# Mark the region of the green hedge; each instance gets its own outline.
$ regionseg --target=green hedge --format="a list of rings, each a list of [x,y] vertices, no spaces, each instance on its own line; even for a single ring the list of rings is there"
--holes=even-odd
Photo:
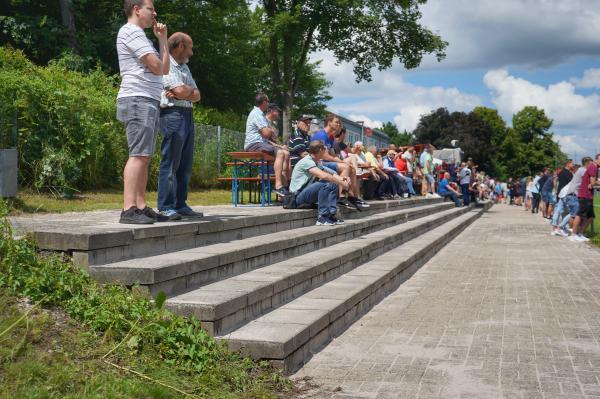
[[[23,186],[45,189],[65,194],[78,190],[118,187],[122,186],[122,170],[127,158],[127,144],[121,123],[116,120],[116,97],[120,77],[107,75],[99,69],[88,73],[68,70],[69,63],[55,62],[46,67],[34,66],[21,52],[0,46],[0,147],[16,146],[19,152],[19,182]],[[220,125],[243,131],[245,119],[243,115],[196,107],[195,120],[200,123]],[[195,186],[210,186],[214,175],[212,171],[192,180]],[[156,188],[159,157],[155,156],[152,162],[149,187]],[[201,156],[201,147],[197,149],[197,157]],[[206,143],[199,141],[197,148]],[[16,144],[12,136],[16,132]],[[211,169],[217,166],[210,164]],[[202,164],[206,166],[207,159]]]

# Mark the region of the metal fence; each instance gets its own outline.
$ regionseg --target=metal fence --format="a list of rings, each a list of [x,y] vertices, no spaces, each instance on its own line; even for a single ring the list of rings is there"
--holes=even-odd
[[[232,160],[225,154],[228,152],[239,151],[243,151],[245,133],[216,126],[197,124],[195,138],[195,150],[194,161],[191,185],[195,187],[209,186],[215,184],[216,177],[221,176],[232,176],[232,168],[225,165]]]

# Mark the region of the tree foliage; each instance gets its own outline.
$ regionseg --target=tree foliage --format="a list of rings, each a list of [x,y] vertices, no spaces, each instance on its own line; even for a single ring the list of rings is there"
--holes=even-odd
[[[353,64],[356,81],[370,80],[372,68],[385,69],[391,67],[394,61],[399,61],[408,69],[417,67],[425,54],[435,54],[439,61],[445,56],[444,50],[447,43],[419,23],[421,16],[419,7],[426,0],[332,0],[328,1],[312,0],[264,0],[257,12],[261,13],[261,32],[267,43],[267,56],[270,64],[271,88],[275,98],[283,107],[283,123],[285,132],[289,132],[291,117],[299,87],[305,78],[305,66],[311,52],[322,50],[329,51],[338,62],[349,62]]]
[[[532,106],[527,106],[513,116],[512,127],[507,127],[506,123],[496,110],[484,107],[477,107],[469,113],[459,112],[450,113],[446,108],[440,108],[422,117],[414,132],[416,141],[422,143],[431,143],[437,147],[449,147],[452,139],[460,140],[458,144],[468,157],[472,157],[482,170],[490,174],[504,178],[511,176],[518,177],[532,175],[546,167],[555,167],[562,164],[566,158],[560,147],[553,139],[553,134],[550,130],[552,123],[543,110]]]
[[[496,149],[491,142],[493,133],[491,127],[475,113],[454,112],[450,113],[446,108],[440,108],[427,115],[422,116],[418,125],[414,131],[415,139],[418,143],[430,143],[439,148],[452,148],[451,141],[458,140],[458,146],[464,151],[466,155],[471,157],[477,161],[481,169],[494,174],[492,156]]]
[[[392,143],[398,146],[405,146],[413,144],[414,138],[413,134],[409,132],[405,131],[401,133],[396,125],[392,122],[388,122],[384,123],[381,129],[384,133],[386,133],[389,138],[390,143]]]
[[[194,39],[194,55],[190,61],[189,66],[202,93],[202,104],[222,111],[231,110],[239,114],[248,112],[255,92],[260,88],[270,92],[272,88],[267,50],[268,42],[264,37],[260,10],[252,10],[244,0],[199,1],[194,0],[155,0],[159,20],[166,23],[170,33],[181,31],[188,33]],[[45,65],[53,61],[68,69],[83,72],[93,72],[98,64],[108,75],[119,73],[115,43],[117,32],[125,20],[122,10],[123,0],[39,0],[0,0],[0,41],[23,51],[36,64]],[[308,107],[310,112],[323,110],[325,102],[330,98],[326,91],[329,83],[318,70],[316,64],[304,63],[302,70],[304,78],[297,88],[299,106]],[[148,37],[155,42],[153,35],[148,31]]]

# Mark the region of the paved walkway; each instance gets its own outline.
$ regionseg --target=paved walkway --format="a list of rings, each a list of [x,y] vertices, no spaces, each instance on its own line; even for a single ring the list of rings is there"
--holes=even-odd
[[[311,382],[321,386],[303,395],[318,398],[581,398],[600,398],[600,252],[588,246],[549,235],[550,230],[547,222],[516,207],[497,205],[461,234],[398,289],[312,359],[294,378],[312,377]]]

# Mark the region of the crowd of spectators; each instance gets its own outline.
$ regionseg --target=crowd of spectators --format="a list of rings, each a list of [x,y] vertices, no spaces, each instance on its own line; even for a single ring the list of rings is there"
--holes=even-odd
[[[434,147],[430,145],[418,146],[420,151],[414,146],[398,147],[392,143],[387,148],[367,147],[360,140],[353,143],[346,142],[347,132],[339,117],[333,114],[327,115],[323,120],[323,127],[316,131],[311,132],[312,115],[301,115],[296,119],[293,131],[286,145],[279,143],[277,126],[273,122],[279,118],[280,108],[270,103],[267,94],[259,93],[255,98],[255,105],[247,120],[244,150],[265,152],[274,156],[275,192],[287,208],[315,207],[319,210],[316,225],[334,225],[343,223],[338,212],[339,207],[361,210],[371,207],[365,200],[401,200],[418,195],[415,188],[420,189],[419,194],[428,198],[446,198],[458,206],[467,206],[472,202],[487,195],[479,181],[475,177],[479,176],[472,161],[461,164],[454,163],[441,165],[433,156]]]
[[[506,181],[495,181],[486,176],[480,188],[483,196],[490,198],[493,202],[523,207],[524,211],[539,214],[551,224],[551,235],[567,238],[572,241],[581,242],[590,241],[583,234],[592,223],[595,217],[593,198],[595,188],[600,189],[598,178],[598,167],[600,167],[600,153],[594,159],[586,156],[581,160],[581,164],[577,164],[568,159],[563,166],[555,169],[545,168],[533,176],[528,176],[520,178],[510,178]]]

